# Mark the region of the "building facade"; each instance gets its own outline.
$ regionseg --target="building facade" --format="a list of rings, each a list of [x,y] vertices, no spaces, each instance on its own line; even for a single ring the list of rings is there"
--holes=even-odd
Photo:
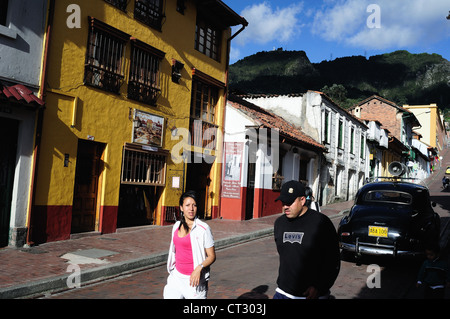
[[[238,220],[257,218],[280,213],[281,209],[281,204],[274,201],[280,194],[281,186],[285,181],[297,180],[314,189],[319,184],[320,160],[325,147],[281,117],[237,96],[230,95],[227,102],[224,143],[224,169],[223,173],[220,214],[222,218]]]
[[[52,1],[50,26],[52,30],[48,52],[49,69],[45,90],[46,109],[43,120],[42,135],[31,221],[31,241],[37,243],[67,239],[72,235],[87,232],[108,233],[115,232],[117,228],[145,225],[162,225],[174,222],[178,216],[178,198],[185,189],[199,190],[199,216],[206,218],[217,217],[218,211],[222,165],[217,159],[221,151],[229,48],[232,37],[231,26],[238,25],[245,27],[246,21],[220,1],[185,0],[136,0],[132,1],[110,0],[80,1]]]
[[[430,160],[430,165],[436,168],[442,165],[440,158],[441,158],[440,154],[447,145],[447,137],[445,123],[443,117],[437,104],[433,103],[428,105],[403,105],[404,108],[413,113],[420,123],[420,127],[414,129],[421,136],[420,141],[428,146],[428,156]]]
[[[388,143],[388,148],[383,151],[382,162],[382,176],[392,176],[389,171],[389,164],[393,162],[399,162],[408,167],[412,167],[411,163],[415,161],[416,155],[413,146],[413,142],[414,130],[421,125],[413,113],[406,109],[397,105],[393,102],[379,96],[375,95],[362,101],[356,105],[350,108],[350,112],[357,117],[369,121],[377,121],[381,123],[383,128],[387,130],[389,138]],[[405,176],[410,177],[411,169],[408,169]]]
[[[32,184],[36,155],[35,141],[36,137],[36,127],[43,110],[44,103],[42,99],[41,84],[44,67],[44,58],[43,49],[46,37],[47,0],[28,1],[24,0],[0,1],[0,134],[0,247],[8,245],[13,246],[22,246],[26,243],[28,230],[30,206],[32,193]]]
[[[359,187],[363,185],[369,169],[367,157],[368,153],[366,139],[367,125],[347,112],[323,93],[314,91],[309,91],[303,94],[293,94],[281,96],[276,95],[246,96],[245,99],[280,116],[325,147],[324,155],[318,159],[320,170],[318,182],[312,185],[313,193],[322,206],[339,200],[348,200],[353,198]]]

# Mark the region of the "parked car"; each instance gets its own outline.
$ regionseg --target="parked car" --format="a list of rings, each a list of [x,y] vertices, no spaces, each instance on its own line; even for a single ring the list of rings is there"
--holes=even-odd
[[[450,166],[447,166],[445,173],[446,175],[450,175]]]
[[[355,202],[348,215],[341,219],[338,229],[340,244],[343,254],[351,254],[357,257],[364,255],[414,256],[423,254],[425,245],[429,242],[438,242],[440,234],[440,216],[432,209],[436,204],[431,202],[428,188],[422,185],[401,181],[383,181],[369,183],[360,188],[356,195]]]

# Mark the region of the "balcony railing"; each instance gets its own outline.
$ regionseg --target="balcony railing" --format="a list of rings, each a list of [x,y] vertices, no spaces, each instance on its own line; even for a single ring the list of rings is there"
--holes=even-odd
[[[156,106],[156,102],[160,94],[161,90],[152,86],[146,85],[137,81],[131,81],[130,79],[128,86],[128,98],[145,103],[149,105]]]

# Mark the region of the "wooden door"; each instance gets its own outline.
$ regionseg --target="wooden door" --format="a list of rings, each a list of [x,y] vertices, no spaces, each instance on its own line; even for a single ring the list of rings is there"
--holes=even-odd
[[[212,212],[211,213],[212,206],[212,202],[210,196],[210,188],[211,180],[210,176],[212,164],[204,162],[200,163],[195,163],[193,162],[188,164],[187,168],[186,185],[186,191],[190,190],[194,190],[197,194],[198,199],[197,200],[197,216],[202,219],[207,218],[211,218]]]
[[[79,140],[78,147],[75,178],[74,193],[72,212],[72,217],[71,232],[74,233],[94,231],[97,213],[97,208],[98,186],[101,163],[102,163],[101,157],[104,149],[104,145],[99,143],[83,140]]]

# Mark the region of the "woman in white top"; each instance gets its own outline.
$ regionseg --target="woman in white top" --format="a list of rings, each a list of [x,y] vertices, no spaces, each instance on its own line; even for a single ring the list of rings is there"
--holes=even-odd
[[[168,257],[167,268],[169,275],[163,294],[165,299],[206,299],[208,287],[209,273],[209,267],[215,260],[215,255],[214,240],[209,226],[197,218],[196,194],[192,191],[188,191],[181,195],[179,203],[180,204],[181,220],[176,222],[172,229],[172,237]]]

